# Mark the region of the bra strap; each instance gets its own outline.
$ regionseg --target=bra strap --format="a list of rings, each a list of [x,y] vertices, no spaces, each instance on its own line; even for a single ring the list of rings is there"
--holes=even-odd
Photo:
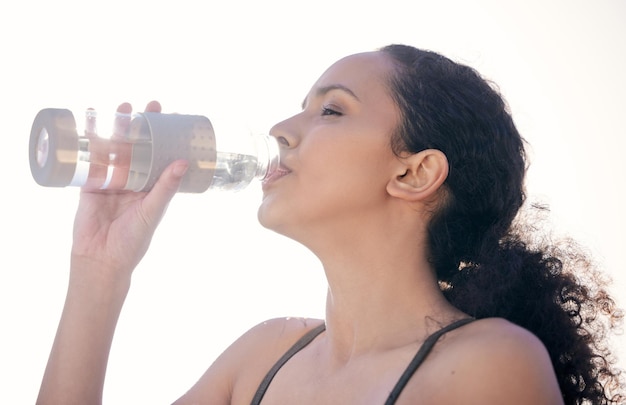
[[[325,324],[322,324],[311,330],[299,339],[274,365],[268,372],[262,381],[255,394],[251,403],[251,405],[259,405],[269,385],[278,371],[289,359],[306,346],[325,330]]]
[[[425,359],[440,337],[446,333],[452,330],[474,321],[474,318],[466,318],[454,322],[442,328],[429,336],[424,342],[402,375],[389,395],[384,405],[391,405],[395,403],[404,388],[417,369]]]

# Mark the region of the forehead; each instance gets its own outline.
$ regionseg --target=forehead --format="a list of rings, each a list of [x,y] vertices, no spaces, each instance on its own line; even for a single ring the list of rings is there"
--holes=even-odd
[[[392,73],[393,65],[391,61],[386,55],[381,52],[368,52],[366,53],[354,54],[341,59],[329,67],[316,82],[313,88],[337,85],[345,86],[355,93],[359,99],[365,98],[369,95],[380,97],[381,92],[387,93],[387,79]]]

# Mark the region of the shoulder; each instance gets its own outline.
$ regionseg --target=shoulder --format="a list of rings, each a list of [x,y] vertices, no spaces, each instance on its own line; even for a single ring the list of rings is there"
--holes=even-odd
[[[263,377],[280,357],[307,332],[322,324],[322,320],[315,319],[286,317],[271,319],[258,324],[250,329],[234,342],[220,355],[188,393],[176,403],[182,404],[191,403],[231,404],[240,403],[249,403]]]
[[[488,362],[483,360],[478,364],[499,363],[506,363],[512,360],[520,361],[524,359],[529,359],[529,361],[522,361],[521,365],[531,363],[543,365],[550,363],[548,352],[542,342],[533,334],[529,331],[513,323],[501,318],[487,318],[470,323],[466,330],[460,335],[457,343],[458,349],[463,351],[465,357],[477,360],[482,356],[490,353],[493,358]]]
[[[461,335],[463,339],[459,340],[459,344],[475,346],[476,349],[482,348],[505,349],[517,348],[516,352],[523,351],[528,351],[536,354],[547,353],[543,344],[536,336],[526,329],[519,326],[503,318],[486,318],[475,321],[467,326]]]
[[[267,320],[255,326],[249,330],[231,345],[222,355],[234,360],[234,364],[245,364],[248,368],[252,363],[257,364],[264,369],[264,373],[293,345],[303,336],[311,330],[323,324],[323,320],[306,318],[299,318],[287,317]],[[253,355],[254,359],[249,358]]]
[[[253,327],[241,337],[238,341],[250,343],[253,347],[259,345],[259,343],[267,343],[276,344],[280,346],[287,344],[291,345],[306,333],[324,323],[324,321],[319,319],[288,317],[267,320]]]
[[[433,371],[446,382],[446,403],[460,403],[555,404],[562,403],[560,392],[548,352],[542,342],[533,334],[527,330],[506,320],[498,318],[488,318],[473,322],[455,331],[443,340],[432,365]]]

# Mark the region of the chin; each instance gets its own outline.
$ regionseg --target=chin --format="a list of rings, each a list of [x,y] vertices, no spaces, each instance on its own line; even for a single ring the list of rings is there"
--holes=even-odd
[[[264,227],[268,229],[276,231],[276,227],[280,224],[281,216],[277,209],[274,209],[273,204],[272,205],[270,199],[264,196],[263,200],[257,211],[257,218],[260,224]]]
[[[267,217],[263,214],[262,209],[260,207],[257,213],[257,218],[260,225],[268,229],[272,229],[272,227],[270,225],[271,221],[268,221]]]
[[[267,229],[275,232],[289,238],[293,238],[292,232],[289,231],[290,227],[287,216],[287,210],[278,208],[278,205],[272,204],[264,198],[264,200],[257,210],[257,218],[260,225]]]

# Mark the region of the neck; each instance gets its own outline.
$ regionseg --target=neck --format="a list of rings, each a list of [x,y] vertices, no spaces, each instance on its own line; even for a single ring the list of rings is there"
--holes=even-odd
[[[465,316],[445,300],[440,290],[433,270],[426,258],[425,243],[408,234],[393,233],[378,229],[377,232],[352,233],[352,238],[339,243],[335,239],[326,244],[327,250],[320,249],[316,253],[322,261],[329,284],[326,309],[327,334],[334,358],[341,363],[362,353],[399,347],[421,340],[438,328]]]

